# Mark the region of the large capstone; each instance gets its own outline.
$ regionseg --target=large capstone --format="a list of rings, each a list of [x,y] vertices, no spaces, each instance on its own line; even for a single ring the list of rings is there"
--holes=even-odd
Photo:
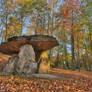
[[[45,35],[31,35],[29,36],[15,36],[11,38],[9,38],[7,42],[4,42],[0,44],[0,52],[1,52],[8,55],[18,54],[20,50],[20,49],[23,45],[28,44],[32,45],[35,51],[35,53],[38,52],[42,52],[50,49],[54,47],[59,45],[58,41],[56,40],[57,39],[51,36]]]
[[[33,47],[30,45],[27,44],[21,47],[18,55],[16,56],[12,56],[8,61],[5,66],[3,70],[4,73],[13,74],[18,74],[18,75],[22,74],[27,75],[34,74],[37,70],[37,64],[35,60],[35,53]]]

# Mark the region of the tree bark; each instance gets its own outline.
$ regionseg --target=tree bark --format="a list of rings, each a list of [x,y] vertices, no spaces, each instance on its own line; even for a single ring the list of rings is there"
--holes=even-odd
[[[72,60],[72,70],[75,70],[75,59],[74,46],[74,36],[73,23],[73,9],[72,11],[72,18],[71,31],[71,48]]]

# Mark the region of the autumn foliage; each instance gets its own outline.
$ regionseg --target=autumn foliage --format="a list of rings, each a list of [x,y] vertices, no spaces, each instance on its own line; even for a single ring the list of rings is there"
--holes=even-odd
[[[15,91],[13,92],[91,92],[92,90],[92,83],[91,78],[87,78],[82,76],[77,76],[73,75],[73,77],[67,70],[68,74],[61,70],[61,72],[63,73],[59,73],[59,76],[61,76],[61,79],[53,80],[53,79],[51,80],[47,79],[49,80],[45,79],[27,79],[11,76],[9,77],[5,76],[1,76],[0,79],[0,90],[3,92],[7,92],[7,91],[11,92]],[[60,70],[58,71],[60,72]],[[56,72],[55,74],[57,74]]]

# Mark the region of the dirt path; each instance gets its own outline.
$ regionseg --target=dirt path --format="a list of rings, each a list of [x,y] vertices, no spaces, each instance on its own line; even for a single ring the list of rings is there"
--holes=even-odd
[[[52,68],[50,71],[50,73],[60,75],[66,75],[70,76],[68,75],[73,76],[78,76],[87,78],[91,78],[92,80],[92,72],[87,71],[83,70],[82,69],[79,73],[79,71],[74,71],[61,69]]]

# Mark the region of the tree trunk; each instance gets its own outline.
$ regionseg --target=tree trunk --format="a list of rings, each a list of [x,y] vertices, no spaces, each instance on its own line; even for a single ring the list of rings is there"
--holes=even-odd
[[[74,48],[74,37],[75,36],[71,35],[71,47],[72,59],[72,70],[75,70],[75,61]]]
[[[72,60],[72,70],[75,70],[75,59],[74,46],[74,36],[73,23],[73,9],[72,11],[72,18],[71,31],[71,48]]]

